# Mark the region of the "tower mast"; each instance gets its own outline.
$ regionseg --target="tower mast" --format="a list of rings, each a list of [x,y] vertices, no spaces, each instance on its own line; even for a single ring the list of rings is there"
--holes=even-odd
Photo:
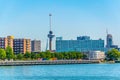
[[[51,20],[52,14],[49,14],[49,20],[50,32],[51,30]]]

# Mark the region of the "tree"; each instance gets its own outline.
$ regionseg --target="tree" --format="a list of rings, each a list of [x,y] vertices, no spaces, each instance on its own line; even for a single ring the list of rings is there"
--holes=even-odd
[[[23,56],[23,54],[21,53],[19,54],[17,54],[17,59],[22,60]]]
[[[82,55],[82,59],[86,59],[87,57],[87,55],[83,54]]]
[[[31,55],[31,59],[37,59],[37,55],[36,54],[38,53],[33,53],[32,51]]]
[[[27,51],[24,55],[24,58],[29,59],[27,58],[31,58],[31,53]]]
[[[61,53],[56,53],[58,54],[57,58],[59,59],[63,59],[64,57],[65,56]]]
[[[55,58],[55,54],[53,53],[51,53],[51,58]]]
[[[76,59],[82,59],[84,56],[85,55],[79,52],[76,52]]]
[[[8,60],[13,59],[14,55],[13,50],[9,45],[6,49],[6,57]]]
[[[70,59],[70,55],[69,57],[68,52],[64,52],[63,51],[64,59]]]
[[[39,54],[36,54],[36,59],[41,58],[41,54],[40,56],[41,53],[37,53]]]
[[[16,60],[17,59],[17,55],[13,55],[13,59]]]
[[[120,53],[117,49],[113,49],[107,52],[107,59],[110,60],[118,60],[119,57],[120,59]]]
[[[51,52],[50,51],[46,51],[45,54],[46,54],[46,58],[49,59],[51,58]]]
[[[77,59],[77,54],[76,56],[77,52],[70,52],[71,54],[71,59]]]
[[[6,57],[6,53],[4,49],[0,49],[0,59],[4,60]]]
[[[46,56],[45,52],[41,52],[40,54],[41,58],[46,58]]]

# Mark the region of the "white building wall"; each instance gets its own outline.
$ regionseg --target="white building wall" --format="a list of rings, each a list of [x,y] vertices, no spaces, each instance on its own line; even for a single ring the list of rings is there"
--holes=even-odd
[[[89,54],[89,59],[92,60],[105,59],[105,53],[101,51],[90,51]]]

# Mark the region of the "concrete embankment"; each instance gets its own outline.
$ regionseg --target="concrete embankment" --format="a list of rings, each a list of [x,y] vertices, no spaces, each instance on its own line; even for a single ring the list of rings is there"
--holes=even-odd
[[[67,64],[89,64],[100,63],[100,61],[98,60],[58,60],[52,61],[48,60],[44,60],[42,61],[2,61],[0,62],[0,66],[17,66],[30,65],[54,65]]]

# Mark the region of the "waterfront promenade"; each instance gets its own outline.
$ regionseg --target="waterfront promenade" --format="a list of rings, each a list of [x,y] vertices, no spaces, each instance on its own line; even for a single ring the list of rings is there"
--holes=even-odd
[[[54,65],[67,64],[87,64],[100,63],[100,61],[98,60],[53,60],[55,61],[48,60],[45,60],[41,61],[0,61],[0,66],[18,66],[31,65]]]

